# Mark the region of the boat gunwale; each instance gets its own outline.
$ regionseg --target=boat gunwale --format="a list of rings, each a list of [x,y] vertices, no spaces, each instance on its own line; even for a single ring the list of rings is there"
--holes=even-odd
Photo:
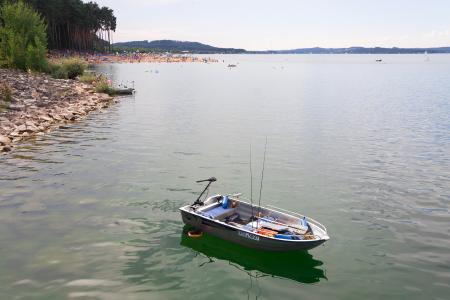
[[[221,221],[209,218],[201,214],[197,213],[197,211],[190,211],[185,207],[191,207],[191,204],[179,207],[179,211],[183,211],[189,214],[193,214],[205,220],[212,221],[217,224],[227,227],[259,236],[259,237],[271,239],[277,241],[290,243],[295,242],[311,243],[312,242],[325,241],[329,240],[329,237],[325,227],[321,224],[325,229],[324,233],[325,233],[326,237],[321,237],[315,234],[313,235],[319,237],[319,239],[309,240],[290,240],[278,238],[267,236],[254,232],[247,230],[243,228],[236,227]],[[261,206],[263,208],[276,212],[281,213],[288,216],[295,217],[282,212],[281,212]],[[236,198],[230,197],[230,199],[249,204],[249,203]],[[205,202],[220,195],[216,195],[208,198]],[[318,226],[314,222],[313,225]],[[317,226],[322,230],[324,229]],[[314,221],[318,223],[315,219]]]
[[[261,206],[261,208],[263,208],[270,211],[280,213],[286,216],[295,217],[297,217],[295,215],[302,217],[306,217],[308,222],[309,222],[320,228],[328,237],[328,232],[326,227],[322,224],[316,220],[307,216],[291,211],[280,208],[272,205],[268,205],[268,207]],[[232,198],[230,199],[232,199],[249,204],[251,204],[245,201],[241,201],[240,199]],[[248,201],[249,200],[243,197],[243,199],[244,199]],[[289,214],[294,214],[292,215]]]

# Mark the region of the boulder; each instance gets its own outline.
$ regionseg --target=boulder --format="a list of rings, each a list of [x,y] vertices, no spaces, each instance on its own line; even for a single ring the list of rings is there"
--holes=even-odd
[[[12,149],[10,145],[6,145],[4,146],[3,146],[1,151],[4,152],[10,152]]]
[[[49,114],[53,119],[58,121],[62,120],[61,116],[57,114],[53,113],[51,114]]]
[[[0,145],[7,145],[11,144],[11,139],[5,136],[1,135],[0,136]]]
[[[27,131],[30,132],[38,132],[39,130],[39,128],[33,125],[29,126],[27,126]]]
[[[16,104],[12,105],[10,105],[9,108],[10,110],[15,111],[22,111],[25,107],[24,105]]]
[[[33,121],[29,120],[28,119],[25,123],[25,124],[27,127],[30,126],[35,126],[35,123]]]
[[[75,118],[74,114],[69,112],[70,113],[66,113],[63,115],[64,119],[71,121],[75,120]]]
[[[48,122],[52,121],[53,120],[49,117],[44,115],[39,116],[40,119]]]

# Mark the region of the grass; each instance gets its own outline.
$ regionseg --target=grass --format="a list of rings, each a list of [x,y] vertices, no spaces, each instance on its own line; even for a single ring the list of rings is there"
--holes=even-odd
[[[92,72],[86,72],[78,78],[81,82],[85,83],[92,84],[99,79],[99,76]]]
[[[65,72],[60,64],[54,63],[49,63],[48,65],[48,69],[46,72],[52,77],[56,79],[68,79],[67,73]]]
[[[87,67],[87,64],[81,58],[74,57],[70,58],[63,59],[49,63],[47,72],[54,78],[59,79],[75,79],[78,77],[83,75]]]
[[[98,81],[97,81],[94,83],[96,92],[99,93],[105,93],[111,96],[112,96],[115,94],[115,90],[109,83],[107,78],[103,76],[100,76]]]
[[[103,75],[99,75],[92,72],[88,72],[77,78],[82,82],[90,84],[93,84],[97,93],[105,93],[111,96],[115,94],[115,90],[111,85],[108,79],[108,78]]]
[[[8,109],[10,104],[12,100],[12,92],[10,86],[6,83],[0,83],[0,112],[6,109]]]
[[[10,86],[6,83],[0,83],[0,100],[4,102],[11,102],[12,98],[12,92]]]
[[[49,63],[48,73],[54,78],[59,79],[77,79],[81,82],[94,85],[95,89],[97,93],[105,93],[111,96],[115,95],[115,89],[111,85],[107,77],[97,74],[93,72],[85,72],[87,68],[87,64],[81,59],[77,58],[69,58]]]
[[[61,64],[63,69],[67,72],[67,75],[69,79],[74,79],[79,76],[83,75],[87,67],[87,65],[82,59],[78,58],[68,58],[70,59],[63,60]]]

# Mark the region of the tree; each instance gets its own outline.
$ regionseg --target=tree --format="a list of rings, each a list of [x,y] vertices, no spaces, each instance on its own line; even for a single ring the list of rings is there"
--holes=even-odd
[[[115,31],[116,27],[116,18],[113,13],[113,10],[106,7],[99,7],[98,4],[92,1],[85,3],[80,0],[24,0],[31,5],[42,14],[46,21],[49,29],[47,30],[49,47],[52,49],[69,49],[83,51],[96,49],[103,51],[110,47],[111,41],[111,31]]]
[[[37,12],[22,1],[15,3],[6,2],[1,8],[0,13],[0,60],[8,67],[16,68],[24,70],[30,69],[40,71],[44,70],[47,65],[46,55],[47,47],[46,25],[38,12]]]

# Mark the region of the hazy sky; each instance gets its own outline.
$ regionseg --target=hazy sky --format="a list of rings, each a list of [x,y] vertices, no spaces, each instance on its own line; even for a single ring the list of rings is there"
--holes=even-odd
[[[216,46],[242,48],[249,50],[280,49],[287,49],[318,46],[325,47],[346,47],[350,46],[417,47],[450,46],[450,0],[374,0],[370,1],[358,0],[227,0],[220,1],[210,0],[95,0],[99,4],[113,8],[118,19],[118,27],[114,37],[116,41],[170,39],[202,42]]]

